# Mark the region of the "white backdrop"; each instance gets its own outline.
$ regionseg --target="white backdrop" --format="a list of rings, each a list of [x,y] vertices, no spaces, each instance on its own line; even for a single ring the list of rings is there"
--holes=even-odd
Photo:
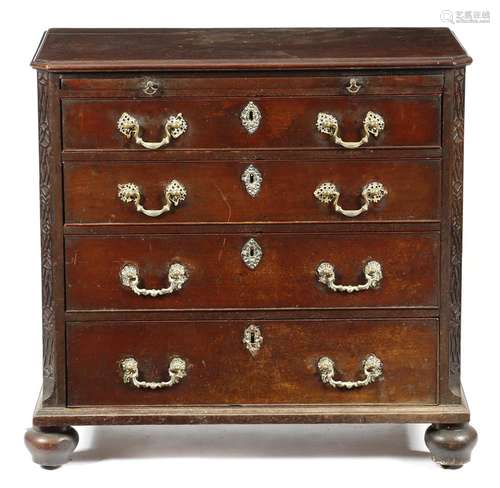
[[[54,487],[69,484],[77,488],[93,483],[144,487],[159,484],[189,488],[199,486],[309,486],[382,483],[386,486],[419,486],[424,482],[451,483],[458,487],[478,482],[481,475],[494,477],[500,423],[495,418],[495,400],[499,401],[498,350],[500,324],[497,301],[499,258],[499,176],[498,69],[499,27],[495,2],[420,1],[415,3],[354,0],[350,2],[309,0],[305,2],[259,0],[245,1],[90,1],[3,2],[1,26],[1,155],[1,272],[0,286],[2,342],[1,432],[0,475],[3,486],[22,482]],[[426,426],[233,426],[127,427],[79,428],[80,444],[72,462],[53,472],[43,471],[32,463],[23,444],[24,428],[28,427],[41,380],[41,350],[37,118],[35,73],[28,66],[44,30],[49,27],[158,27],[439,26],[451,26],[475,62],[467,70],[466,99],[465,195],[462,378],[472,412],[472,423],[480,434],[472,462],[459,471],[443,471],[430,461],[422,438]],[[492,23],[444,24],[441,11],[489,11]]]

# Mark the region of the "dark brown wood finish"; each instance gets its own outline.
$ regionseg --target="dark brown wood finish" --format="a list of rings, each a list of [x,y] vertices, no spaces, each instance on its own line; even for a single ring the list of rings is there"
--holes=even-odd
[[[166,236],[66,237],[66,305],[68,310],[200,309],[319,308],[438,307],[439,234],[393,234],[375,233],[353,234],[279,234],[244,235],[227,233],[222,235],[170,235]],[[169,295],[154,297],[139,296],[121,284],[119,276],[123,265],[134,264],[139,270],[142,288],[162,288],[168,285],[168,267],[173,263],[182,263],[187,269],[189,278],[181,290]],[[316,269],[321,262],[328,261],[336,267],[337,283],[357,285],[366,281],[363,270],[369,260],[376,260],[382,265],[384,275],[381,287],[356,293],[336,293],[317,282]],[[240,254],[243,246],[251,237],[255,238],[263,250],[263,258],[253,271],[245,265]]]
[[[70,406],[101,405],[178,405],[327,403],[414,403],[432,404],[436,402],[437,346],[437,320],[382,320],[362,321],[284,322],[262,321],[259,325],[264,341],[255,359],[242,344],[243,331],[250,323],[245,321],[182,323],[69,323],[68,328],[68,402]],[[362,388],[349,390],[333,388],[322,383],[316,363],[323,356],[330,356],[335,362],[337,371],[334,377],[346,381],[363,377],[361,362],[370,353],[376,354],[384,363],[384,379]],[[131,356],[138,361],[140,378],[149,381],[165,381],[168,377],[168,365],[172,357],[180,357],[187,362],[187,376],[171,388],[154,390],[140,389],[124,382],[119,362]]]
[[[265,320],[270,316],[277,320],[354,319],[386,319],[393,318],[397,319],[416,318],[439,318],[439,308],[387,308],[382,307],[369,309],[363,308],[356,309],[350,308],[341,309],[337,308],[293,309],[270,310],[266,309],[242,310],[225,309],[213,310],[198,309],[180,312],[176,310],[136,310],[118,311],[114,310],[94,311],[66,311],[66,322],[105,322],[117,320],[122,321],[139,321],[143,322],[169,320],[174,321],[183,320],[196,322],[207,320],[227,320],[228,318],[236,320],[251,320],[256,321]]]
[[[60,71],[106,71],[189,70],[198,69],[209,70],[248,69],[252,70],[273,69],[329,69],[425,67],[452,67],[470,63],[471,59],[448,28],[345,28],[333,29],[325,28],[289,29],[52,29],[47,31],[32,62],[33,68]]]
[[[391,405],[381,404],[359,405],[345,404],[323,405],[260,405],[244,406],[238,405],[216,406],[121,406],[75,407],[43,407],[39,399],[35,409],[34,424],[38,426],[79,425],[121,425],[144,424],[210,424],[225,423],[229,424],[296,423],[419,423],[432,422],[436,423],[445,422],[458,424],[470,421],[469,409],[463,396],[461,404],[437,405]]]
[[[441,232],[443,244],[441,258],[443,270],[442,302],[441,313],[443,320],[443,326],[440,331],[441,335],[441,362],[442,366],[440,377],[442,396],[442,401],[456,403],[460,402],[461,390],[460,380],[461,302],[462,220],[463,192],[463,154],[464,132],[465,82],[465,69],[449,71],[446,75],[446,84],[444,98],[446,105],[443,122],[446,136],[442,182],[444,191],[449,197],[443,209],[443,218],[441,224]]]
[[[290,233],[290,223],[244,223],[198,224],[184,223],[163,225],[149,224],[94,224],[90,225],[84,224],[68,224],[63,228],[66,235],[94,235],[113,236],[117,235],[172,234],[220,234],[230,230],[234,233],[254,234],[267,233]],[[331,222],[301,223],[293,223],[293,233],[333,233],[340,232],[344,233],[351,232],[357,233],[372,232],[385,232],[389,233],[402,232],[439,232],[440,222],[357,222],[350,219],[335,222],[333,226]]]
[[[377,138],[373,137],[359,151],[369,148],[406,147],[439,147],[441,143],[441,100],[439,96],[365,96],[355,97],[347,96],[334,98],[320,97],[296,98],[292,100],[282,98],[254,97],[253,102],[258,106],[262,116],[259,128],[252,135],[245,129],[240,120],[241,112],[250,100],[246,98],[231,97],[209,98],[176,97],[150,100],[63,99],[62,135],[64,150],[115,150],[148,151],[120,133],[117,128],[118,119],[125,112],[137,119],[141,128],[141,136],[147,141],[160,141],[164,135],[164,126],[169,116],[181,113],[188,124],[187,131],[160,151],[167,152],[173,149],[239,149],[278,148],[283,150],[301,148],[329,148],[333,151],[347,151],[332,142],[330,135],[320,133],[316,127],[317,114],[321,112],[333,113],[338,119],[342,139],[349,141],[359,141],[363,135],[363,121],[368,111],[379,113],[385,119],[385,128]]]
[[[68,462],[71,455],[78,445],[79,437],[77,431],[69,426],[56,427],[53,426],[49,427],[35,427],[28,429],[25,435],[25,444],[32,456],[34,462],[46,469],[55,469]]]
[[[203,30],[55,29],[47,32],[33,61],[39,82],[44,384],[32,423],[45,429],[29,431],[29,447],[38,459],[68,459],[71,449],[59,450],[59,441],[76,439],[67,425],[151,423],[433,422],[426,439],[437,463],[459,466],[468,460],[475,438],[460,381],[460,320],[464,79],[469,57],[448,29],[214,29]],[[120,354],[138,355],[141,378],[153,380],[166,376],[168,354],[182,354],[173,343],[190,347],[188,377],[169,391],[138,391],[120,382]],[[383,380],[351,392],[329,389],[321,382],[313,366],[320,354],[334,355],[339,379],[360,377],[360,362],[369,351],[380,355],[385,364]],[[132,181],[141,186],[145,208],[160,207],[163,184],[176,177],[188,189],[188,198],[176,210],[157,219],[146,218],[117,198],[117,183]],[[368,179],[381,181],[390,193],[357,218],[342,217],[315,200],[311,193],[319,182],[332,180],[341,190],[340,204],[347,209],[360,206],[359,192]],[[124,138],[116,128],[117,118],[125,111],[139,119],[144,140],[160,139],[166,115],[182,112],[190,127],[187,132],[165,149],[149,151]],[[138,266],[144,288],[165,286],[167,265],[177,260],[186,264],[190,277],[182,290],[168,297],[139,297],[119,284],[118,272],[126,261]],[[336,114],[344,140],[360,140],[364,115],[369,109],[384,116],[386,129],[358,150],[342,149],[315,128],[317,111]],[[337,283],[363,283],[363,267],[370,258],[382,262],[384,277],[380,288],[355,294],[334,293],[316,282],[315,268],[323,259],[335,263]],[[252,322],[262,327],[266,337],[262,351],[253,359],[240,341],[243,328]],[[257,239],[265,253],[259,266],[253,272],[242,263],[239,250],[249,237]],[[245,192],[240,176],[249,163],[258,167],[264,177],[261,193],[254,199]],[[250,136],[240,124],[240,111],[252,99],[264,115],[260,127]],[[360,87],[355,95],[346,91],[352,77]],[[40,454],[38,446],[47,441],[51,451]],[[144,91],[148,80],[156,87],[154,93]],[[109,381],[110,388],[94,386]]]
[[[333,223],[348,222],[438,221],[440,216],[440,162],[435,160],[336,161],[332,162],[304,161],[264,161],[254,162],[263,179],[259,193],[253,198],[245,189],[241,176],[251,162],[235,161],[224,162],[198,161],[172,163],[116,162],[82,163],[65,163],[64,168],[65,200],[65,224],[84,224],[137,223],[154,225],[176,223],[218,223],[329,222]],[[382,182],[389,194],[380,202],[371,205],[368,211],[355,218],[346,217],[334,211],[332,205],[321,204],[312,194],[318,185],[327,181],[333,181],[341,193],[340,204],[346,209],[359,209],[362,204],[361,192],[364,185],[374,181]],[[174,178],[186,186],[187,199],[171,212],[152,218],[137,212],[134,203],[126,204],[117,197],[118,184],[133,182],[139,186],[143,195],[142,204],[147,208],[158,209],[163,207],[165,186]]]
[[[159,162],[174,161],[179,162],[199,160],[217,161],[232,161],[236,160],[252,162],[260,160],[272,161],[287,160],[299,160],[306,161],[313,160],[322,161],[340,160],[344,161],[355,160],[403,160],[411,158],[422,159],[436,159],[442,157],[442,147],[427,148],[417,147],[383,148],[368,144],[364,148],[356,151],[340,150],[334,150],[331,144],[315,148],[310,148],[290,151],[285,148],[251,149],[175,149],[175,142],[169,149],[154,151],[132,149],[112,150],[62,150],[62,157],[64,162],[76,161],[80,162],[115,161]]]
[[[477,442],[477,432],[469,423],[462,424],[432,424],[427,430],[425,434],[425,442],[431,453],[433,460],[444,468],[451,469],[456,469],[460,468],[466,463],[470,461],[471,453]]]
[[[66,399],[65,380],[64,280],[64,259],[62,227],[63,223],[62,178],[60,168],[60,107],[57,90],[58,84],[57,76],[44,72],[37,72],[38,90],[40,195],[41,248],[42,306],[43,354],[43,400],[46,405],[63,405]]]
[[[352,95],[348,90],[353,72],[335,75],[330,72],[322,73],[311,73],[306,76],[300,72],[294,74],[272,71],[264,74],[245,73],[245,77],[231,75],[215,76],[206,73],[201,77],[198,72],[187,75],[158,73],[141,75],[110,75],[106,77],[85,75],[65,75],[61,77],[61,95],[65,98],[128,97],[154,98],[175,96],[202,97],[206,96],[225,97],[242,96],[246,97],[265,96],[317,96]],[[404,74],[378,75],[366,71],[356,72],[355,78],[358,89],[357,95],[438,95],[442,93],[444,80],[442,74]],[[154,83],[153,88],[147,89],[147,82]]]

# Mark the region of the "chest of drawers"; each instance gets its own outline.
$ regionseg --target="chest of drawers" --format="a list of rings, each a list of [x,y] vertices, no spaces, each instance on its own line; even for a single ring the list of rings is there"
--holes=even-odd
[[[79,439],[72,425],[216,423],[307,423],[430,422],[425,439],[435,461],[446,467],[459,467],[468,461],[476,438],[460,383],[461,224],[465,67],[471,60],[448,29],[54,30],[47,31],[32,63],[38,79],[43,307],[43,388],[25,441],[36,462],[47,468],[67,462]]]

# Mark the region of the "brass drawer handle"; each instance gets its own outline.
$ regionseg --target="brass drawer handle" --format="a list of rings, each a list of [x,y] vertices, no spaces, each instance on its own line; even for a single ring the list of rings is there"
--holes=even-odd
[[[137,120],[126,112],[124,112],[119,119],[117,123],[118,130],[128,139],[129,139],[133,136],[136,143],[148,149],[158,149],[169,144],[172,138],[176,139],[182,135],[188,128],[187,123],[180,112],[175,116],[170,116],[164,126],[165,136],[160,142],[150,142],[144,141],[140,135],[140,126]]]
[[[156,217],[160,216],[164,213],[169,212],[172,208],[177,206],[186,199],[187,192],[184,186],[176,180],[171,180],[166,186],[164,192],[165,204],[160,210],[149,210],[144,208],[140,202],[142,197],[139,187],[134,183],[118,184],[118,197],[125,203],[134,202],[137,212],[139,212],[150,217]]]
[[[322,262],[317,269],[318,281],[326,286],[335,292],[345,292],[350,293],[363,291],[378,287],[383,277],[382,266],[376,261],[370,261],[365,265],[364,272],[366,280],[366,283],[358,285],[343,285],[335,283],[335,270],[333,264],[326,262]]]
[[[347,217],[355,217],[367,211],[369,208],[370,203],[379,203],[388,193],[382,183],[376,182],[371,182],[367,184],[362,188],[361,195],[363,202],[361,208],[354,210],[344,210],[338,203],[340,196],[340,192],[334,183],[330,182],[326,182],[319,185],[314,192],[314,196],[321,202],[325,204],[332,203],[335,211]]]
[[[362,387],[371,384],[378,378],[383,377],[383,363],[378,357],[373,354],[368,354],[361,364],[364,374],[364,378],[359,380],[351,381],[342,381],[334,379],[335,371],[335,364],[333,360],[328,357],[323,357],[318,361],[317,366],[323,383],[329,385],[334,388],[344,388],[349,389]]]
[[[371,133],[374,137],[378,137],[379,133],[383,131],[385,124],[383,117],[376,113],[369,111],[366,115],[363,124],[364,136],[359,141],[353,142],[349,142],[343,141],[341,137],[338,136],[339,126],[338,122],[335,116],[331,114],[322,112],[318,113],[316,125],[319,132],[331,135],[335,143],[345,148],[350,149],[358,148],[362,145],[367,143]]]
[[[123,373],[123,381],[125,384],[132,383],[136,388],[157,389],[172,387],[174,385],[180,382],[183,378],[187,376],[186,363],[182,358],[176,357],[172,359],[169,365],[169,380],[167,381],[151,382],[139,380],[138,361],[131,357],[121,361],[121,366]]]
[[[168,279],[169,285],[167,288],[157,289],[147,289],[139,287],[139,273],[137,267],[131,264],[125,265],[120,271],[120,278],[123,285],[130,288],[134,293],[138,295],[155,297],[170,294],[181,289],[184,284],[188,279],[188,275],[184,266],[179,263],[173,263],[168,270]]]

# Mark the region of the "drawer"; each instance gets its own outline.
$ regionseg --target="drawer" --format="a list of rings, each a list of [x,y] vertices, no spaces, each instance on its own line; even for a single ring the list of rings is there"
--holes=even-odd
[[[147,236],[66,236],[65,244],[66,274],[66,302],[68,310],[117,310],[298,308],[403,307],[434,307],[438,306],[439,266],[439,233],[398,233],[367,232],[343,234],[230,234],[184,235],[180,234]],[[357,289],[340,289],[337,285],[354,285]],[[334,274],[328,265],[318,266],[326,261],[335,267]],[[374,262],[379,262],[382,271],[380,275]]]
[[[265,76],[247,73],[239,77],[221,74],[217,77],[193,75],[176,76],[159,73],[151,73],[144,75],[116,76],[102,75],[63,75],[61,79],[61,89],[63,96],[94,97],[117,96],[150,98],[176,96],[246,96],[279,96],[322,95],[326,96],[351,95],[364,95],[441,94],[443,87],[443,78],[442,74],[428,75],[403,75],[399,74],[383,75],[373,75],[359,72],[335,76],[318,74],[311,72],[306,76],[285,74],[281,75]]]
[[[283,321],[264,321],[253,324],[254,341],[260,332],[262,341],[258,350],[254,346],[252,355],[243,342],[245,331],[251,324],[244,321],[197,322],[149,322],[69,323],[67,329],[67,361],[68,405],[73,406],[98,405],[190,405],[229,404],[368,404],[373,403],[432,404],[436,403],[437,359],[437,320],[429,319],[375,320]],[[138,382],[168,382],[172,384],[152,389],[143,383],[134,384],[133,375]],[[365,375],[363,361],[370,355],[370,369]],[[361,381],[350,389],[340,382]],[[377,371],[377,359],[383,363]],[[319,366],[326,377],[323,382]],[[124,382],[126,370],[128,382]]]
[[[440,164],[438,160],[408,160],[384,161],[341,161],[329,162],[307,161],[260,161],[252,163],[238,161],[216,162],[201,162],[197,161],[173,163],[131,162],[64,163],[65,223],[70,224],[119,224],[146,223],[151,224],[194,223],[305,222],[339,222],[351,220],[372,221],[438,221],[440,216]],[[314,194],[315,188],[326,182],[334,183],[338,196],[338,205],[344,210],[360,210],[369,200],[365,212],[355,215],[342,213],[341,209],[335,211],[330,195],[328,203],[322,203]],[[131,182],[138,187],[132,196],[139,196],[139,205],[149,210],[165,210],[161,215],[139,212],[135,201],[124,202],[119,197],[118,187]],[[381,182],[387,193],[379,202],[375,194],[363,194],[363,188],[373,182]],[[175,206],[179,190],[175,186],[168,194],[169,183],[175,179],[185,188],[185,199]],[[282,200],[286,194],[286,205]]]
[[[161,99],[80,99],[64,98],[62,104],[62,119],[63,149],[68,150],[118,150],[141,151],[149,150],[136,143],[134,136],[128,138],[118,130],[117,124],[124,112],[134,118],[137,124],[139,136],[145,141],[154,142],[166,140],[166,125],[170,117],[181,113],[187,125],[183,134],[171,139],[159,150],[178,149],[200,150],[230,149],[301,148],[335,150],[348,150],[335,143],[332,136],[319,131],[317,127],[318,114],[325,112],[336,118],[339,137],[348,142],[359,142],[366,135],[366,142],[360,148],[421,147],[439,147],[441,143],[441,97],[437,95],[393,96],[367,96],[321,97],[255,97],[251,99],[240,97],[172,97]],[[364,122],[369,111],[378,114],[383,118],[384,126],[374,131],[378,136],[365,132]],[[259,120],[258,126],[252,134],[242,125],[241,113],[250,101],[254,102],[260,114],[254,109],[246,114],[255,122]]]

